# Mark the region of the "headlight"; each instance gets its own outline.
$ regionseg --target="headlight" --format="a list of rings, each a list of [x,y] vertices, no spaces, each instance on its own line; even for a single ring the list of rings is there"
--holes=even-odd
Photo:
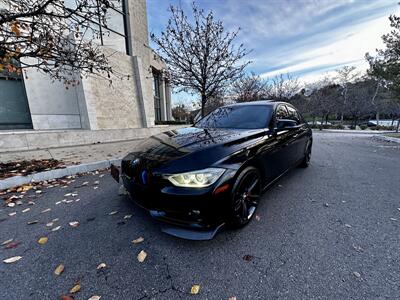
[[[211,185],[217,181],[225,171],[225,169],[219,168],[208,168],[203,170],[202,170],[170,175],[165,176],[170,182],[176,186],[183,187],[190,187],[197,188],[206,187]]]

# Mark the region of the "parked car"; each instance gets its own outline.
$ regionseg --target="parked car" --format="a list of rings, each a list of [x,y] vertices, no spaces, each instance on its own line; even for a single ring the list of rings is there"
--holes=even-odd
[[[292,105],[282,102],[258,101],[225,106],[218,108],[190,127],[165,132],[151,137],[139,145],[137,149],[122,159],[121,168],[121,175],[123,182],[133,201],[149,211],[154,218],[173,225],[168,233],[187,238],[203,239],[205,232],[213,232],[208,238],[212,237],[214,230],[224,223],[234,227],[245,226],[253,217],[263,191],[292,167],[298,166],[307,167],[310,163],[312,144],[312,134],[311,130],[300,114]],[[114,178],[118,179],[118,172],[113,168]]]

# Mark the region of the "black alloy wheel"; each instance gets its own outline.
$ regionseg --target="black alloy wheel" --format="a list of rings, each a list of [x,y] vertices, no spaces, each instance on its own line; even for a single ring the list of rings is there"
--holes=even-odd
[[[230,217],[229,224],[234,227],[241,227],[247,224],[251,219],[253,217],[259,202],[261,193],[261,179],[260,172],[256,168],[252,167],[247,167],[240,173],[233,187],[231,194],[231,200]]]
[[[305,155],[301,163],[300,162],[300,167],[305,168],[306,168],[310,165],[312,144],[311,141],[308,141],[307,144]]]

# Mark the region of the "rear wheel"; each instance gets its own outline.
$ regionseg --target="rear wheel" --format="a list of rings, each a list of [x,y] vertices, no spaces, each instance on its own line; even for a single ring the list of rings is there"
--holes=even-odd
[[[309,166],[310,165],[311,155],[312,144],[311,141],[308,141],[305,154],[303,159],[299,166],[303,168],[305,168]]]
[[[241,172],[236,180],[231,193],[231,203],[229,220],[229,224],[234,227],[241,227],[245,225],[250,221],[254,214],[258,205],[260,197],[261,191],[261,179],[260,172],[256,168],[252,167],[247,167]]]

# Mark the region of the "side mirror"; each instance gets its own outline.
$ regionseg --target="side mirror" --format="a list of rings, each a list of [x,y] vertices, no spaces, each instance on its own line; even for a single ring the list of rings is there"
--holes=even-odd
[[[298,127],[297,123],[295,120],[285,119],[278,119],[276,123],[276,126],[275,131],[277,132],[294,129]]]

